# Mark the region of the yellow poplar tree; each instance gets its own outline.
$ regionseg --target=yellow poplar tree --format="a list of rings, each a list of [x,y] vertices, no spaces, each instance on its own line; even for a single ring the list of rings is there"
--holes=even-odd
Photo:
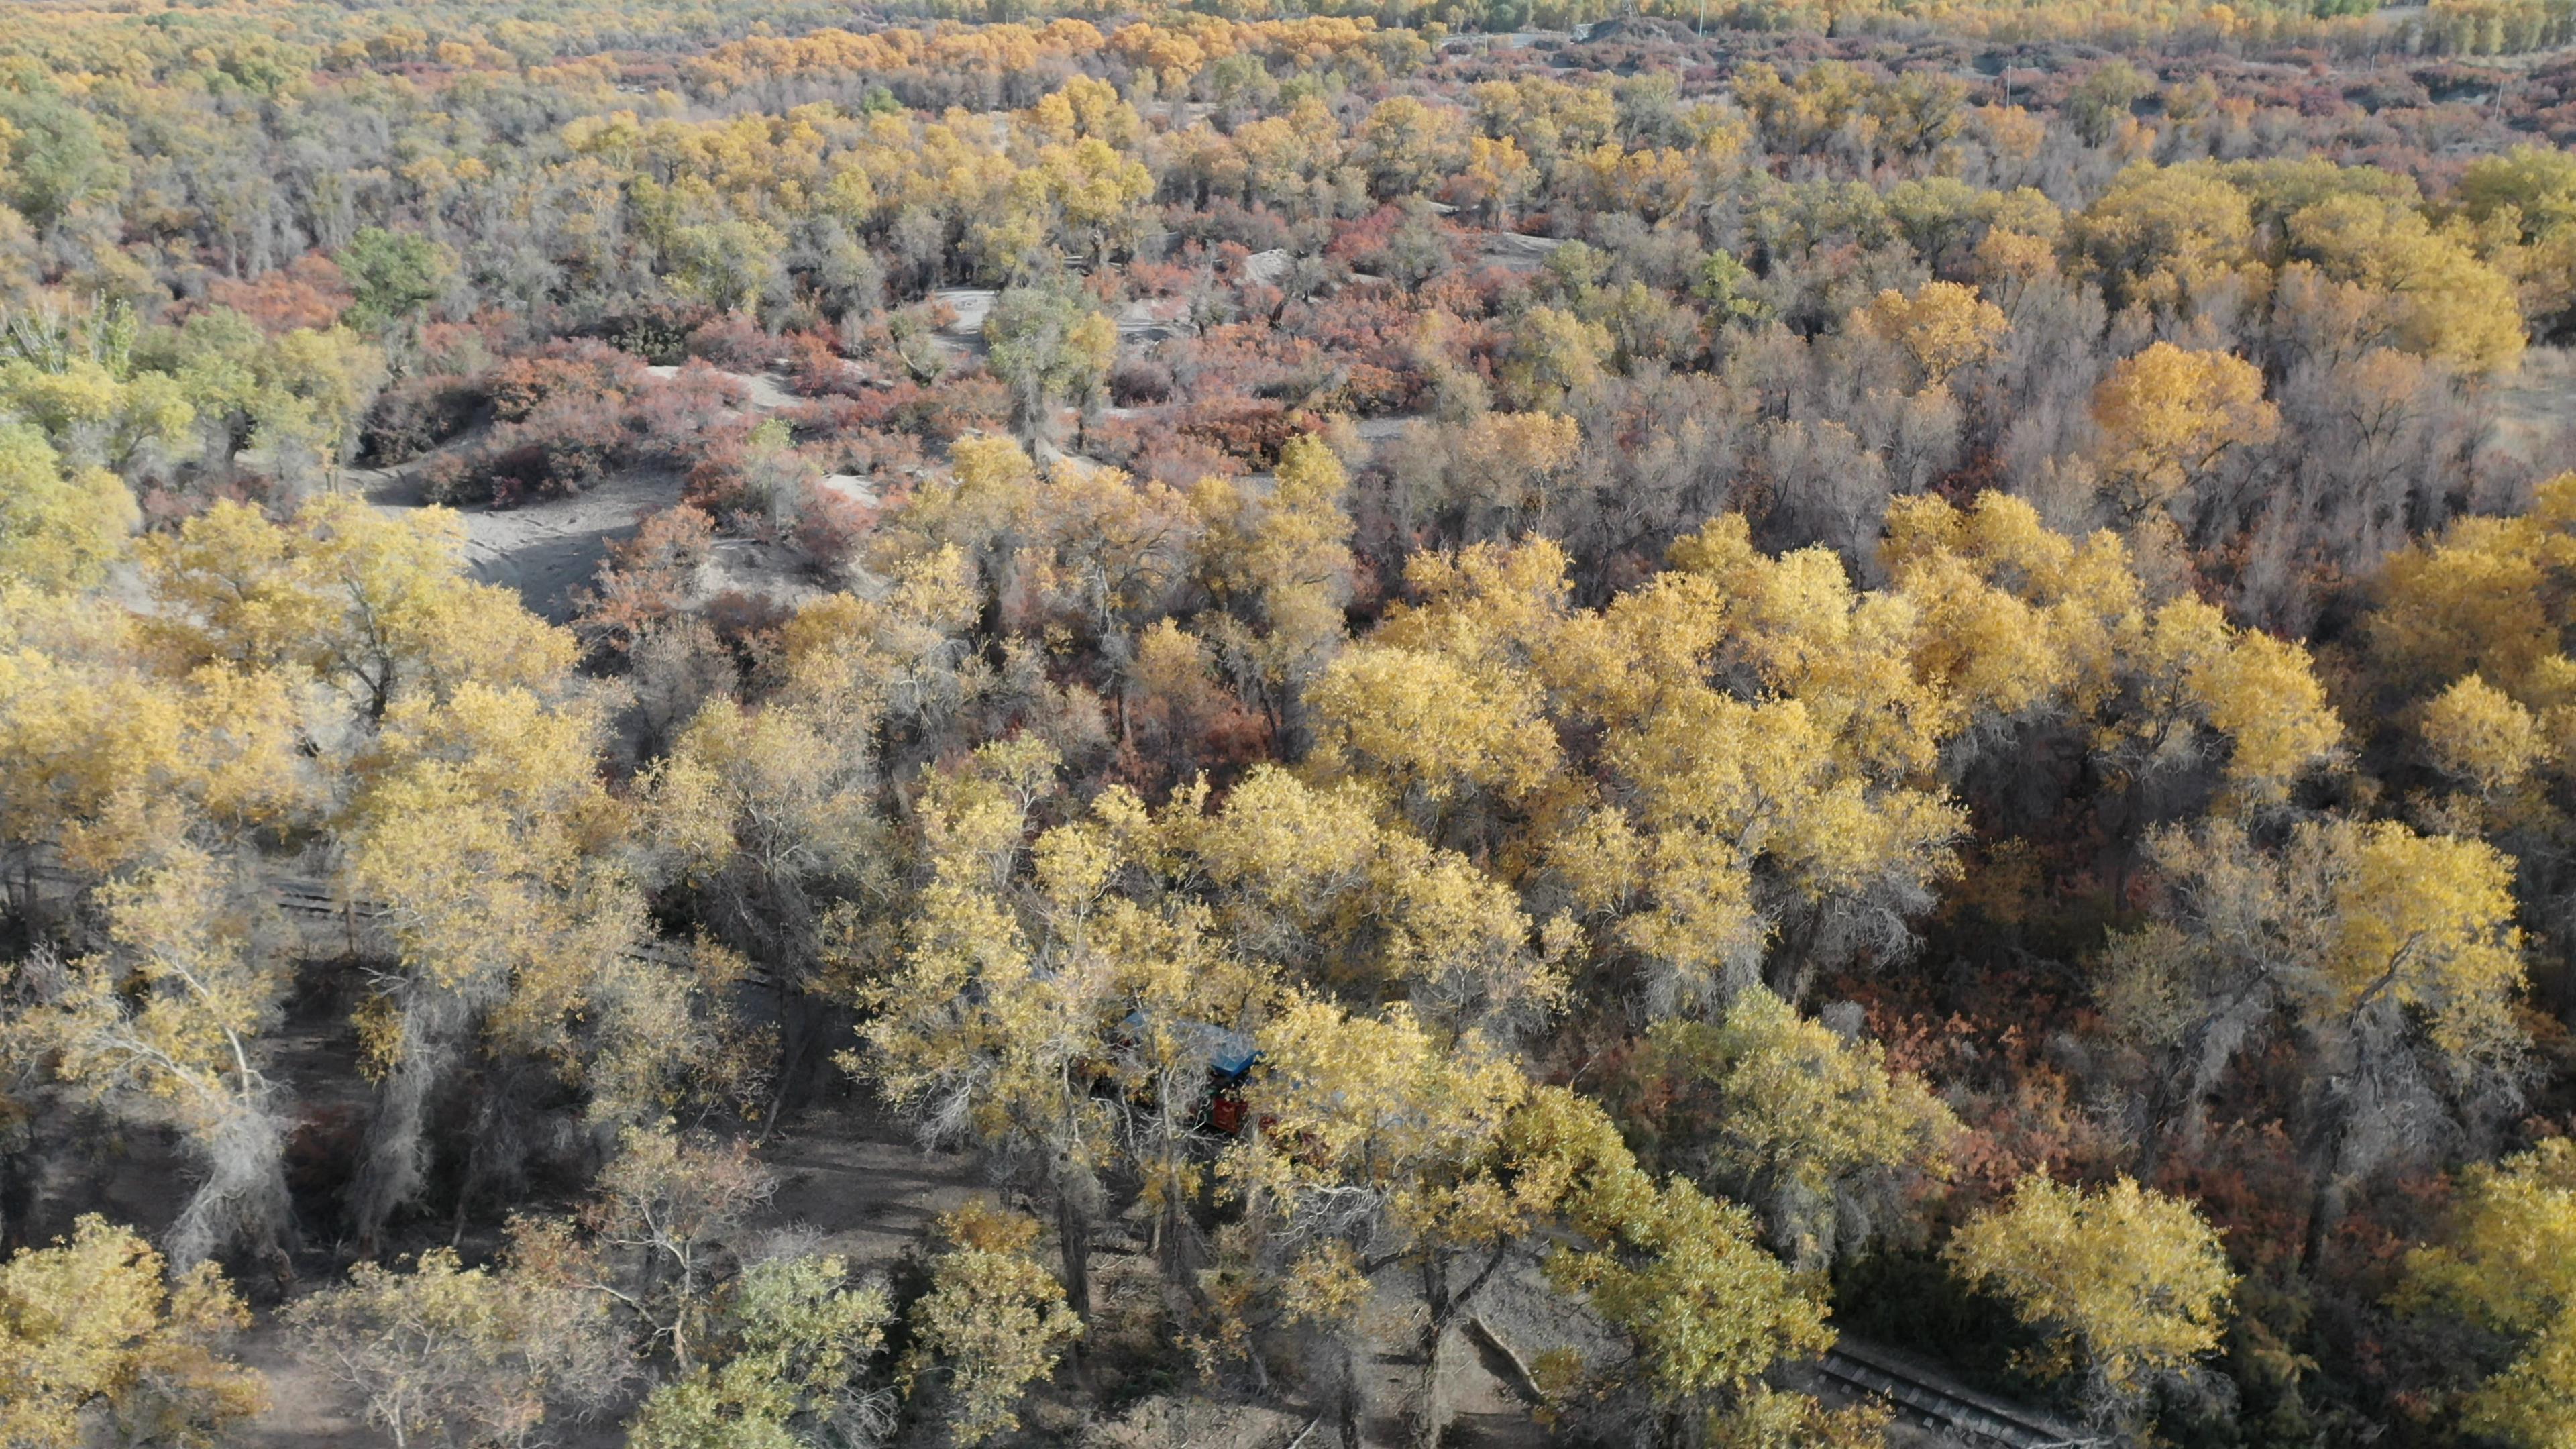
[[[200,1179],[166,1235],[171,1257],[183,1271],[238,1243],[259,1253],[284,1277],[290,1276],[290,1209],[284,1171],[285,1124],[272,1082],[261,1069],[262,1036],[273,1024],[288,981],[282,964],[255,941],[257,910],[202,852],[179,851],[150,870],[101,892],[109,917],[108,950],[70,964],[64,990],[26,1025],[57,1053],[56,1073],[138,1121],[167,1120],[184,1132],[199,1160]]]
[[[224,1355],[225,1340],[249,1323],[248,1311],[215,1264],[201,1263],[170,1280],[162,1259],[140,1236],[94,1215],[83,1215],[69,1240],[22,1250],[0,1265],[0,1442],[38,1449],[77,1449],[89,1441],[83,1410],[101,1403],[127,1440],[210,1449],[227,1442],[233,1426],[267,1409],[264,1379]]]
[[[2156,923],[2115,938],[2105,963],[2104,995],[2114,1030],[2152,1052],[2150,1115],[2187,1144],[2197,1140],[2206,1099],[2224,1070],[2279,1020],[2301,1041],[2296,1101],[2287,1104],[2301,1126],[2321,1186],[2310,1217],[2310,1254],[2337,1221],[2353,1183],[2407,1146],[2394,1124],[2433,1113],[2474,1120],[2509,1103],[2528,1037],[2516,1014],[2525,979],[2509,860],[2478,840],[2419,834],[2400,823],[2330,819],[2300,824],[2277,853],[2258,846],[2239,822],[2211,821],[2192,833],[2170,828],[2154,837],[2151,856],[2170,893]]]
[[[2252,363],[2223,352],[2182,349],[2161,341],[2120,362],[2094,391],[2093,413],[2104,434],[2103,471],[2116,488],[2114,501],[2124,518],[2137,519],[2194,488],[2230,450],[2267,443],[2278,430],[2278,410],[2264,400],[2261,372]]]
[[[2460,1197],[2446,1242],[2410,1253],[2398,1304],[2418,1312],[2447,1311],[2505,1339],[2510,1357],[2467,1394],[2462,1402],[2464,1428],[2522,1449],[2564,1449],[2576,1439],[2576,1297],[2576,1142],[2558,1137],[2497,1163],[2471,1165],[2462,1176]]]
[[[2188,1373],[2218,1347],[2235,1281],[2215,1233],[2188,1202],[2142,1188],[2126,1178],[2094,1190],[2065,1186],[2037,1173],[2020,1182],[2007,1205],[1976,1216],[1954,1234],[1944,1254],[1959,1276],[2008,1300],[2022,1320],[2051,1332],[2035,1366],[2057,1377],[2080,1377],[2085,1399],[2098,1416],[2120,1422],[2134,1416],[2157,1381]]]

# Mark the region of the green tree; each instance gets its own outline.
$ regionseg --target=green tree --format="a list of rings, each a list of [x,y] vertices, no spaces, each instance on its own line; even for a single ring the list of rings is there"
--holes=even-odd
[[[781,273],[785,239],[773,228],[758,220],[728,216],[675,227],[663,238],[663,258],[673,289],[683,295],[727,311],[748,311],[776,286]]]
[[[990,350],[987,366],[1011,389],[1014,426],[1031,441],[1053,438],[1055,409],[1070,400],[1088,415],[1096,408],[1116,352],[1117,336],[1114,324],[1071,287],[1050,284],[1007,288],[995,300],[983,328]]]
[[[1566,410],[1576,401],[1598,390],[1605,376],[1604,365],[1612,351],[1613,340],[1607,328],[1565,309],[1541,306],[1530,309],[1513,328],[1510,350],[1498,374],[1520,406]]]
[[[99,468],[66,468],[40,431],[27,424],[0,425],[0,583],[13,581],[51,590],[78,588],[99,582],[110,565],[126,553],[128,537],[140,522],[140,513],[126,485]]]
[[[2112,138],[2121,122],[2130,118],[2133,103],[2154,92],[2154,81],[2123,59],[2114,58],[2099,66],[2069,93],[2064,110],[2087,145],[2100,147]]]
[[[750,1264],[724,1291],[704,1344],[705,1364],[656,1388],[639,1406],[629,1428],[628,1449],[796,1449],[815,1442],[880,1443],[890,1426],[886,1394],[860,1389],[857,1379],[880,1348],[893,1311],[880,1287],[847,1287],[848,1265],[838,1256],[798,1256]]]
[[[452,251],[439,243],[414,233],[392,233],[378,227],[362,227],[335,257],[357,296],[352,320],[371,334],[413,318],[444,295],[452,283],[456,265]]]
[[[192,314],[178,329],[147,333],[135,347],[134,362],[143,375],[165,373],[175,380],[178,399],[192,408],[202,439],[202,462],[226,478],[245,446],[265,449],[270,471],[301,485],[313,471],[337,466],[356,445],[359,424],[387,377],[383,351],[345,328],[296,328],[271,337],[231,308],[212,308]]]
[[[1083,1334],[1082,1320],[1065,1304],[1065,1289],[1030,1254],[1040,1227],[1035,1220],[977,1203],[943,1215],[936,1228],[943,1245],[931,1260],[931,1291],[913,1307],[908,1318],[914,1346],[903,1364],[902,1380],[909,1392],[934,1391],[942,1405],[952,1440],[968,1449],[1019,1426],[1018,1409],[1030,1386],[1053,1372],[1065,1348]]]
[[[75,206],[113,195],[127,181],[125,170],[114,162],[92,111],[50,91],[13,90],[0,104],[0,120],[8,129],[0,137],[7,142],[7,165],[0,173],[6,179],[9,203],[40,230],[57,226]]]
[[[1891,1187],[1905,1173],[1936,1169],[1958,1122],[1918,1077],[1890,1071],[1877,1043],[1847,1040],[1820,1023],[1804,1019],[1771,992],[1755,987],[1740,994],[1718,1021],[1675,1020],[1659,1023],[1650,1034],[1646,1070],[1671,1086],[1674,1101],[1663,1109],[1667,1157],[1690,1165],[1701,1179],[1731,1197],[1761,1206],[1775,1247],[1801,1268],[1817,1268],[1865,1242],[1874,1219],[1892,1214]]]

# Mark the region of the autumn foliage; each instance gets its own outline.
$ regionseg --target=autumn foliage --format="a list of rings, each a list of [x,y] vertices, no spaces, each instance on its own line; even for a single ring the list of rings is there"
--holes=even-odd
[[[803,4],[264,7],[15,6],[0,34],[0,1442],[212,1444],[255,1432],[273,1362],[393,1444],[531,1445],[588,1416],[641,1449],[1243,1440],[1266,1414],[1323,1442],[1439,1444],[1482,1381],[1557,1441],[1687,1448],[1890,1443],[1888,1409],[1818,1394],[1812,1364],[1852,1332],[2104,1443],[2564,1447],[2576,1374],[2570,1031],[2576,1012],[2576,78],[2568,0],[1734,3],[1336,0],[1110,14],[963,0],[828,15]],[[918,1223],[865,1196],[920,1175]]]

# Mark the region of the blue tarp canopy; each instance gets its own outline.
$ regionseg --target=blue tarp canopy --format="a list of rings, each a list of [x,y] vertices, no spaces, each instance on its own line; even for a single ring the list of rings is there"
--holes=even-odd
[[[1185,1021],[1178,1024],[1178,1034],[1194,1053],[1203,1057],[1211,1069],[1228,1078],[1240,1078],[1257,1062],[1258,1054],[1254,1040],[1246,1034],[1204,1022]],[[1135,1010],[1125,1018],[1124,1024],[1130,1032],[1141,1035],[1148,1023],[1144,1013]]]

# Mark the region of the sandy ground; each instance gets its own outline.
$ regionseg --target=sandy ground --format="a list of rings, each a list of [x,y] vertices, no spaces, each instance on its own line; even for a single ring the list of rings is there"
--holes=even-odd
[[[2493,384],[2492,399],[2496,410],[2491,439],[2498,450],[2547,470],[2576,464],[2576,352],[2565,348],[2533,347],[2526,352],[2516,373]]]
[[[819,1104],[772,1136],[762,1155],[779,1177],[778,1192],[747,1238],[844,1255],[861,1275],[884,1270],[920,1241],[936,1216],[994,1188],[970,1158],[926,1152],[853,1094]],[[1067,1421],[1043,1438],[1105,1449],[1285,1449],[1303,1434],[1310,1449],[1329,1441],[1329,1425],[1308,1433],[1317,1416],[1298,1405],[1246,1406],[1168,1395],[1146,1399],[1106,1422]],[[262,1313],[259,1324],[236,1345],[242,1359],[268,1375],[273,1407],[231,1441],[245,1449],[318,1449],[391,1443],[353,1416],[337,1385],[292,1357],[273,1313]],[[1446,1442],[1461,1449],[1533,1449],[1547,1439],[1505,1383],[1510,1369],[1464,1339],[1447,1355],[1444,1393],[1455,1417]],[[1390,1350],[1367,1365],[1366,1442],[1390,1449],[1405,1442],[1399,1415],[1417,1368],[1407,1353]],[[548,1432],[564,1449],[608,1449],[623,1439],[613,1422],[548,1424]],[[1104,1247],[1095,1265],[1104,1298],[1120,1277],[1150,1277],[1143,1255]],[[1404,1313],[1400,1294],[1390,1289],[1384,1304],[1392,1324]]]
[[[959,1157],[926,1153],[852,1097],[820,1104],[780,1130],[762,1153],[781,1181],[773,1203],[747,1234],[750,1240],[790,1241],[799,1249],[843,1254],[861,1274],[884,1268],[922,1236],[935,1215],[990,1189],[970,1162]],[[272,1408],[231,1440],[244,1449],[309,1449],[390,1444],[390,1440],[351,1416],[339,1388],[292,1357],[273,1313],[263,1313],[256,1327],[237,1342],[241,1358],[269,1376]],[[612,1423],[550,1424],[549,1433],[567,1449],[606,1449],[624,1438]]]
[[[860,1267],[883,1267],[920,1242],[937,1216],[993,1189],[968,1157],[927,1152],[862,1106],[853,1102],[809,1112],[774,1135],[762,1152],[762,1159],[779,1177],[779,1188],[768,1215],[770,1227],[802,1237],[816,1251],[841,1254]]]
[[[1494,264],[1515,272],[1535,272],[1549,255],[1563,244],[1559,239],[1524,235],[1506,232],[1486,233],[1478,254]]]
[[[998,294],[994,289],[976,288],[947,288],[933,291],[929,296],[932,301],[946,304],[955,314],[955,319],[941,331],[945,335],[959,340],[974,339],[980,341],[982,329]]]
[[[480,508],[466,514],[468,563],[476,579],[516,589],[529,609],[555,623],[567,622],[576,611],[574,593],[592,584],[609,543],[630,536],[645,515],[673,506],[680,500],[684,481],[676,469],[655,469],[619,475],[575,497],[542,501],[511,509]]]
[[[240,1360],[267,1376],[270,1410],[245,1429],[235,1430],[232,1443],[264,1449],[329,1449],[333,1446],[391,1443],[348,1412],[338,1386],[288,1353],[283,1336],[265,1321],[237,1344]]]
[[[675,505],[683,494],[682,470],[665,466],[624,472],[576,496],[541,500],[511,508],[465,507],[468,565],[475,579],[514,589],[530,610],[555,623],[566,623],[576,611],[575,594],[592,584],[609,543],[632,535],[642,517]],[[397,470],[358,470],[352,480],[381,506],[419,507],[422,498],[412,476],[420,464],[416,461]],[[796,401],[773,375],[727,374],[746,388],[751,412],[764,413]],[[843,477],[826,481],[854,497],[865,494],[864,480]],[[649,370],[664,377],[679,369],[661,365]]]

